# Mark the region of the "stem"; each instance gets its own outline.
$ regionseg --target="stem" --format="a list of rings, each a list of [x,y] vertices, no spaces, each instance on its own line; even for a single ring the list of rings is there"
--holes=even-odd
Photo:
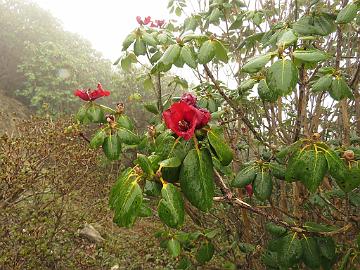
[[[160,72],[158,73],[157,74],[157,103],[159,112],[162,113],[163,111],[162,95],[161,80],[161,76]]]

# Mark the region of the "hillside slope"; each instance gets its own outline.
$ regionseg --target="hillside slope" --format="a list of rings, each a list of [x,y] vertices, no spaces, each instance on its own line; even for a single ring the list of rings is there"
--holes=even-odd
[[[14,98],[7,96],[4,91],[0,89],[0,97],[1,95],[0,102],[0,135],[6,132],[9,134],[13,134],[16,130],[16,125],[18,120],[27,118],[30,116],[31,112],[26,106],[19,101]]]

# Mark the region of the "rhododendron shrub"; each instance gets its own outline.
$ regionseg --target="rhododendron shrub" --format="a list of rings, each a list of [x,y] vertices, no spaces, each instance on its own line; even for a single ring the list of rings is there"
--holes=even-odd
[[[153,20],[149,17],[137,17],[138,26],[123,41],[123,55],[116,61],[126,72],[140,63],[149,67],[143,77],[145,88],[155,92],[158,100],[144,102],[144,108],[154,116],[144,133],[137,131],[126,113],[126,103],[110,108],[97,104],[95,99],[107,95],[99,89],[93,91],[77,90],[76,95],[86,101],[77,116],[81,123],[98,122],[100,127],[90,140],[90,147],[101,148],[109,160],[120,160],[125,152],[131,150],[137,153],[132,165],[120,171],[119,176],[110,192],[110,206],[114,214],[114,221],[118,226],[131,227],[137,218],[152,214],[146,199],[150,197],[157,200],[156,212],[166,229],[156,234],[173,257],[179,258],[179,269],[186,269],[208,263],[216,253],[228,261],[224,269],[308,269],[355,269],[359,264],[359,202],[360,168],[359,127],[356,119],[360,117],[358,94],[356,90],[358,69],[346,75],[355,63],[343,68],[341,58],[343,31],[348,27],[355,27],[355,18],[359,9],[359,1],[339,4],[331,1],[332,13],[324,12],[322,0],[309,3],[296,3],[287,20],[282,21],[262,5],[264,10],[250,10],[241,1],[215,0],[204,6],[206,10],[189,16],[182,22]],[[164,77],[173,67],[190,69],[199,81],[192,86],[176,75],[168,85],[183,88],[185,93],[179,97],[163,92],[162,83]],[[186,0],[169,1],[169,10],[180,17],[185,10]],[[188,217],[204,227],[194,233],[181,231]],[[218,74],[222,71],[230,76],[237,85],[235,89],[228,87]],[[336,125],[327,119],[337,119]],[[347,32],[347,39],[355,38]]]

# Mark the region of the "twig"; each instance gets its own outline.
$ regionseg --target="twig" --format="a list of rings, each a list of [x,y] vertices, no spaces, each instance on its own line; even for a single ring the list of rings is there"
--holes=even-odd
[[[254,134],[255,138],[265,145],[269,147],[270,146],[255,129],[255,128],[250,121],[245,115],[243,109],[238,106],[235,103],[231,98],[226,95],[219,85],[214,76],[207,65],[203,64],[204,68],[207,75],[210,78],[216,89],[224,99],[235,112],[239,115],[241,119],[245,124],[251,131]]]

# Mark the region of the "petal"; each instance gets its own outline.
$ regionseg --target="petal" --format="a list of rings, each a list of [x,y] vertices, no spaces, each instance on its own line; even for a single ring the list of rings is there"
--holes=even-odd
[[[211,118],[211,116],[210,112],[205,109],[204,109],[200,108],[202,109],[197,109],[198,111],[198,123],[196,128],[198,129],[203,127],[203,126],[207,125]]]
[[[150,23],[151,21],[151,16],[147,16],[144,21],[145,26],[146,25]]]
[[[74,95],[79,97],[83,100],[86,101],[90,101],[90,97],[88,93],[84,90],[78,89],[74,92]]]
[[[143,21],[142,21],[140,16],[137,16],[136,19],[138,23],[138,24],[142,25],[143,23]]]

